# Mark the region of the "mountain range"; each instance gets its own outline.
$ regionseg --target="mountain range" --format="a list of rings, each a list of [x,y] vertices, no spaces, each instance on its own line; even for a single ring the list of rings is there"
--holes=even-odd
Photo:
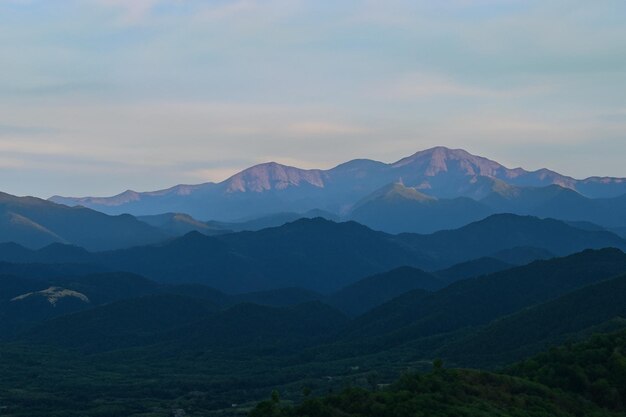
[[[73,197],[52,196],[51,201],[72,206],[80,205],[110,214],[156,215],[170,212],[187,214],[203,221],[211,220],[232,221],[283,212],[303,213],[317,208],[347,218],[358,203],[384,188],[397,183],[413,190],[404,192],[412,200],[453,199],[464,197],[479,201],[493,194],[504,196],[504,201],[495,197],[488,199],[488,207],[501,206],[512,200],[526,197],[524,189],[528,187],[538,188],[556,186],[574,192],[586,199],[613,198],[626,194],[626,178],[595,177],[579,180],[545,169],[527,171],[521,168],[509,169],[494,161],[471,154],[463,150],[435,147],[391,163],[362,159],[349,161],[328,170],[305,170],[272,162],[251,167],[219,183],[207,183],[196,185],[178,185],[164,190],[149,192],[137,192],[129,190],[113,197]],[[476,209],[475,215],[480,215],[480,209]],[[443,207],[451,204],[439,202]],[[612,226],[625,226],[625,222]]]
[[[405,232],[426,234],[459,228],[495,214],[508,213],[563,220],[580,229],[614,231],[623,236],[626,223],[626,181],[616,178],[593,178],[579,181],[548,171],[529,172],[519,169],[509,170],[494,162],[459,150],[433,148],[392,164],[361,160],[352,161],[327,171],[303,171],[274,164],[256,166],[222,183],[187,186],[151,193],[134,193],[135,198],[91,198],[71,199],[54,197],[47,201],[32,197],[18,197],[0,192],[0,242],[12,242],[35,249],[54,243],[72,244],[93,251],[112,250],[163,242],[193,231],[214,236],[279,226],[304,218],[322,217],[334,221],[355,221],[375,230],[396,234]]]
[[[0,261],[39,263],[79,263],[97,265],[109,270],[134,272],[160,282],[179,283],[188,282],[202,283],[223,291],[237,293],[295,287],[326,293],[333,292],[364,277],[402,266],[410,266],[428,271],[438,270],[463,262],[485,257],[499,258],[510,264],[517,264],[515,258],[529,260],[547,257],[546,253],[561,256],[591,248],[613,247],[626,250],[626,240],[610,232],[585,230],[556,220],[500,213],[458,229],[423,235],[406,233],[395,235],[374,231],[355,222],[338,223],[320,218],[298,220],[281,226],[253,232],[241,232],[210,236],[195,232],[157,244],[103,252],[89,252],[74,246],[56,244],[37,250],[30,250],[11,243],[0,245]]]
[[[356,159],[329,170],[302,170],[273,163],[252,167],[219,184],[187,185],[150,193],[127,192],[112,198],[45,199],[0,195],[0,413],[15,416],[152,416],[213,415],[234,416],[319,415],[335,416],[406,415],[589,415],[612,417],[624,412],[626,301],[626,181],[616,178],[573,179],[548,170],[509,169],[497,163],[462,151],[438,147],[389,164]],[[604,334],[581,345],[570,344],[598,333]],[[274,390],[271,401],[254,403]],[[446,369],[451,365],[483,369]]]

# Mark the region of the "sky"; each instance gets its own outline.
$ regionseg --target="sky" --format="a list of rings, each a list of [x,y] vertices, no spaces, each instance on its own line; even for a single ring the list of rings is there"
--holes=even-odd
[[[114,195],[127,189],[142,191],[161,189],[180,183],[219,181],[249,166],[269,160],[305,168],[329,168],[352,158],[367,158],[389,163],[434,145],[462,148],[512,167],[549,168],[579,178],[595,175],[626,177],[626,2],[622,0],[426,0],[342,1],[267,0],[0,0],[0,191],[18,195],[52,196]]]

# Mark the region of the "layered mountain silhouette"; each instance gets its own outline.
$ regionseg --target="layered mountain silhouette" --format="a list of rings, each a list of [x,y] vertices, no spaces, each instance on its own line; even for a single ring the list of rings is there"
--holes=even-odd
[[[550,301],[525,309],[494,321],[485,327],[446,346],[440,350],[440,355],[465,363],[480,364],[506,363],[529,356],[546,348],[577,337],[582,331],[584,336],[598,332],[607,332],[615,328],[622,328],[626,326],[626,304],[623,300],[626,296],[626,274],[584,287]]]
[[[18,197],[0,192],[0,242],[13,242],[32,248],[39,248],[54,243],[75,244],[90,250],[103,250],[121,248],[158,242],[165,239],[169,236],[162,231],[136,219],[129,215],[110,216],[94,210],[83,207],[69,207],[33,197]]]
[[[376,348],[395,346],[409,341],[454,331],[462,328],[487,324],[495,319],[522,310],[525,329],[521,329],[521,322],[514,327],[519,331],[518,340],[526,335],[530,338],[533,333],[523,333],[532,326],[531,317],[536,319],[537,323],[554,324],[554,320],[535,312],[523,312],[524,308],[555,299],[577,289],[600,282],[626,272],[626,255],[622,252],[611,248],[597,251],[589,250],[566,257],[536,262],[523,266],[472,279],[460,281],[434,293],[426,293],[421,290],[409,292],[372,310],[353,321],[342,337],[344,341],[364,346],[369,344]],[[623,310],[623,303],[616,292],[616,298],[612,306],[611,315]],[[593,304],[596,289],[612,288],[608,286],[590,287],[588,303]],[[534,332],[549,332],[549,328],[544,327]],[[494,324],[499,330],[507,326]],[[610,296],[610,291],[605,291],[602,296]],[[561,315],[561,320],[570,320],[565,315]],[[559,323],[561,327],[567,328],[567,323]],[[607,314],[603,318],[607,320],[613,317]],[[597,325],[600,321],[586,320]],[[568,302],[569,309],[576,303]],[[514,317],[506,321],[514,323]],[[479,354],[480,348],[476,347],[475,352]]]
[[[430,291],[438,290],[445,286],[444,281],[434,275],[418,269],[409,267],[400,267],[384,273],[374,275],[358,281],[338,291],[330,296],[327,302],[350,316],[356,316],[407,292],[415,289]]]
[[[381,404],[390,404],[389,390],[400,389],[398,383],[380,388],[402,372],[402,402],[432,391],[427,404],[449,404],[454,397],[463,413],[468,411],[468,400],[482,383],[485,397],[509,411],[514,403],[522,414],[530,405],[536,410],[538,395],[574,410],[570,415],[618,415],[622,410],[624,333],[601,335],[581,351],[578,345],[567,345],[522,364],[509,367],[515,361],[565,341],[579,340],[589,335],[625,329],[626,255],[617,249],[601,249],[509,268],[496,258],[484,257],[433,273],[406,266],[364,278],[328,296],[296,288],[232,295],[198,284],[162,285],[129,273],[89,273],[90,264],[0,264],[0,271],[12,271],[15,275],[0,275],[0,358],[8,381],[3,380],[6,405],[28,409],[39,404],[34,398],[43,392],[52,398],[39,415],[47,415],[52,403],[55,410],[100,409],[103,389],[110,398],[130,398],[122,410],[154,407],[156,395],[167,399],[157,405],[169,416],[172,397],[184,402],[186,409],[227,410],[240,398],[253,402],[275,389],[288,398],[302,399],[301,388],[311,384],[322,395],[332,389],[363,402],[366,385],[385,396]],[[365,240],[368,232],[409,246],[416,235],[386,235],[352,223],[338,224],[320,219],[302,220],[277,228],[212,237],[194,233],[161,245],[95,254],[58,245],[38,251],[21,250],[22,255],[85,257],[87,261],[145,256],[150,263],[158,259],[149,251],[166,246],[160,268],[182,254],[168,250],[186,248],[193,253],[178,262],[190,262],[223,244],[240,260],[253,255],[259,241],[272,245],[294,232],[308,237],[307,226],[314,225],[334,239],[333,226],[355,239]],[[549,220],[531,219],[539,225],[534,229],[527,218],[501,214],[453,232],[457,239],[472,231],[485,240],[507,241],[493,233],[506,220],[517,219],[530,233],[520,237],[520,228],[508,227],[517,247],[532,254],[531,247],[520,245],[543,227],[546,234],[568,231],[591,241],[593,236],[615,236],[603,231],[585,230]],[[304,238],[289,252],[279,245],[279,253],[290,258],[303,251],[311,256],[326,255],[303,244]],[[561,389],[559,401],[533,378],[553,379]],[[449,369],[455,365],[490,367],[508,365],[496,373]],[[523,391],[507,373],[535,375]],[[566,390],[581,390],[588,399],[578,404]],[[592,400],[607,413],[587,412]],[[552,239],[550,249],[557,254],[573,246],[558,247]],[[459,375],[471,375],[464,386],[454,382]],[[360,385],[345,391],[335,390],[349,382]],[[567,415],[540,409],[535,415]],[[27,388],[14,394],[15,380]],[[222,238],[248,239],[233,245]],[[260,267],[271,258],[261,257],[255,260]],[[481,404],[473,415],[484,415],[485,409]],[[564,233],[565,240],[577,240],[576,235]],[[418,366],[426,372],[405,372]],[[305,415],[318,415],[313,407]],[[501,401],[506,392],[512,400]],[[80,398],[72,400],[82,387]]]
[[[278,415],[283,405],[302,402],[301,415],[343,415],[366,404],[370,411],[353,415],[376,415],[384,404],[391,414],[432,412],[434,404],[455,405],[448,414],[498,415],[514,409],[536,415],[616,415],[624,410],[624,332],[596,338],[584,346],[568,345],[510,368],[511,363],[558,344],[626,328],[626,181],[618,178],[573,179],[548,170],[509,169],[485,158],[441,147],[423,151],[391,164],[357,159],[328,170],[306,170],[270,163],[250,168],[219,184],[183,185],[151,193],[126,192],[111,198],[54,198],[50,201],[0,194],[0,326],[1,410],[11,415],[185,415],[189,413],[232,415]],[[495,372],[448,369],[455,366],[508,367]],[[347,391],[324,402],[319,396],[348,387]],[[276,390],[271,399],[253,409],[253,402]],[[337,400],[351,397],[345,413]],[[398,383],[382,388],[402,373]]]
[[[440,199],[426,195],[413,188],[407,187],[400,182],[383,187],[355,204],[349,215],[351,219],[375,229],[393,233],[411,232],[422,233],[430,233],[440,230],[458,228],[472,222],[480,220],[495,212],[489,207],[477,201],[467,197],[459,197],[451,199]]]
[[[473,155],[463,150],[435,147],[389,164],[370,160],[353,160],[328,170],[305,170],[274,163],[261,164],[245,170],[220,183],[208,183],[197,185],[179,185],[165,190],[141,193],[130,190],[113,197],[87,197],[77,198],[54,196],[51,201],[72,206],[80,205],[111,214],[153,215],[171,212],[188,214],[203,221],[211,220],[230,221],[282,212],[303,213],[313,209],[322,209],[345,217],[358,202],[383,187],[400,182],[406,187],[431,197],[448,200],[463,197],[481,200],[496,192],[504,196],[504,200],[490,197],[488,207],[504,207],[511,199],[525,197],[524,192],[510,191],[510,187],[518,188],[556,186],[573,191],[587,198],[614,198],[626,194],[626,179],[595,177],[579,180],[545,169],[530,172],[520,168],[510,169],[489,159]],[[454,213],[459,210],[454,203],[440,201],[434,204],[454,206],[447,209]],[[409,200],[419,199],[418,195],[410,191]],[[469,205],[467,201],[460,202]]]
[[[426,195],[414,188],[408,187],[400,183],[385,186],[356,203],[347,216],[352,219],[375,229],[393,233],[409,232],[424,233],[457,228],[495,213],[511,213],[554,218],[569,221],[571,225],[588,230],[603,230],[603,226],[608,228],[626,223],[626,195],[618,197],[593,199],[585,197],[574,190],[557,185],[542,187],[520,187],[501,184],[485,197],[477,201],[468,197],[446,198],[437,198]]]
[[[584,230],[556,220],[508,214],[495,215],[455,230],[442,231],[427,235],[405,233],[397,235],[374,231],[355,222],[337,223],[320,218],[299,220],[282,226],[258,231],[209,236],[196,232],[159,244],[105,252],[91,253],[72,246],[58,244],[35,251],[28,250],[15,244],[0,244],[0,261],[53,263],[57,262],[93,264],[112,270],[133,272],[161,282],[176,283],[191,282],[202,283],[223,291],[237,293],[295,287],[326,293],[330,293],[355,282],[364,277],[403,266],[410,266],[432,272],[459,263],[483,257],[503,258],[503,254],[508,254],[508,264],[522,263],[536,258],[567,255],[589,248],[615,247],[626,251],[626,241],[611,232]]]

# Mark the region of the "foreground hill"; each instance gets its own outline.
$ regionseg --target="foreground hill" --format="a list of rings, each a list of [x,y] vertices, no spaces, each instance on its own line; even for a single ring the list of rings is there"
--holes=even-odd
[[[608,334],[598,335],[585,342],[576,344],[570,344],[556,348],[508,368],[507,373],[576,394],[608,410],[614,411],[622,415],[626,412],[626,337],[626,331],[621,331]]]
[[[520,168],[510,169],[494,161],[471,154],[463,150],[437,147],[419,152],[390,164],[368,160],[353,160],[328,170],[305,170],[271,162],[251,167],[219,183],[208,183],[196,185],[180,185],[164,190],[140,193],[130,190],[113,197],[88,197],[76,198],[55,196],[50,199],[55,202],[70,205],[81,205],[111,214],[130,213],[136,215],[160,214],[168,212],[185,213],[204,221],[212,219],[231,221],[247,217],[259,217],[268,213],[295,212],[301,213],[317,208],[344,215],[355,203],[381,187],[401,181],[408,187],[414,187],[434,197],[443,198],[470,197],[478,200],[488,195],[501,184],[523,187],[542,187],[554,184],[574,190],[590,198],[615,197],[626,194],[626,180],[615,178],[601,178],[595,177],[579,180],[545,169],[530,172]]]
[[[129,215],[111,216],[83,207],[69,207],[33,197],[17,197],[0,192],[0,242],[14,242],[30,248],[39,248],[56,242],[81,246],[90,250],[103,250],[114,249],[159,242],[165,239],[167,235]]]
[[[272,399],[259,404],[249,416],[254,417],[283,416],[287,417],[322,416],[332,417],[349,416],[359,417],[412,415],[481,417],[486,416],[514,417],[521,416],[537,417],[552,416],[566,417],[583,416],[619,416],[626,410],[624,376],[624,362],[626,358],[626,331],[600,336],[583,343],[552,350],[497,374],[472,370],[443,369],[437,360],[434,369],[428,374],[406,374],[388,388],[370,391],[362,388],[348,388],[338,394],[306,399],[296,407],[282,403],[278,395],[273,395]]]

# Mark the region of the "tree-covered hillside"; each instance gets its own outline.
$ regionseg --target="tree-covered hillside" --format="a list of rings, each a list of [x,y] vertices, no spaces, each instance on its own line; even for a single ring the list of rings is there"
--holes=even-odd
[[[444,369],[441,360],[436,360],[432,371],[425,374],[415,373],[403,375],[399,380],[387,387],[374,386],[372,390],[350,387],[338,394],[306,399],[300,404],[294,406],[280,400],[278,393],[274,393],[270,400],[262,402],[250,413],[250,417],[394,417],[398,416],[449,417],[457,416],[474,417],[492,416],[497,417],[539,417],[612,416],[622,415],[626,409],[626,330],[615,334],[597,336],[586,342],[552,349],[548,352],[514,366],[501,373],[494,373],[464,369]]]

